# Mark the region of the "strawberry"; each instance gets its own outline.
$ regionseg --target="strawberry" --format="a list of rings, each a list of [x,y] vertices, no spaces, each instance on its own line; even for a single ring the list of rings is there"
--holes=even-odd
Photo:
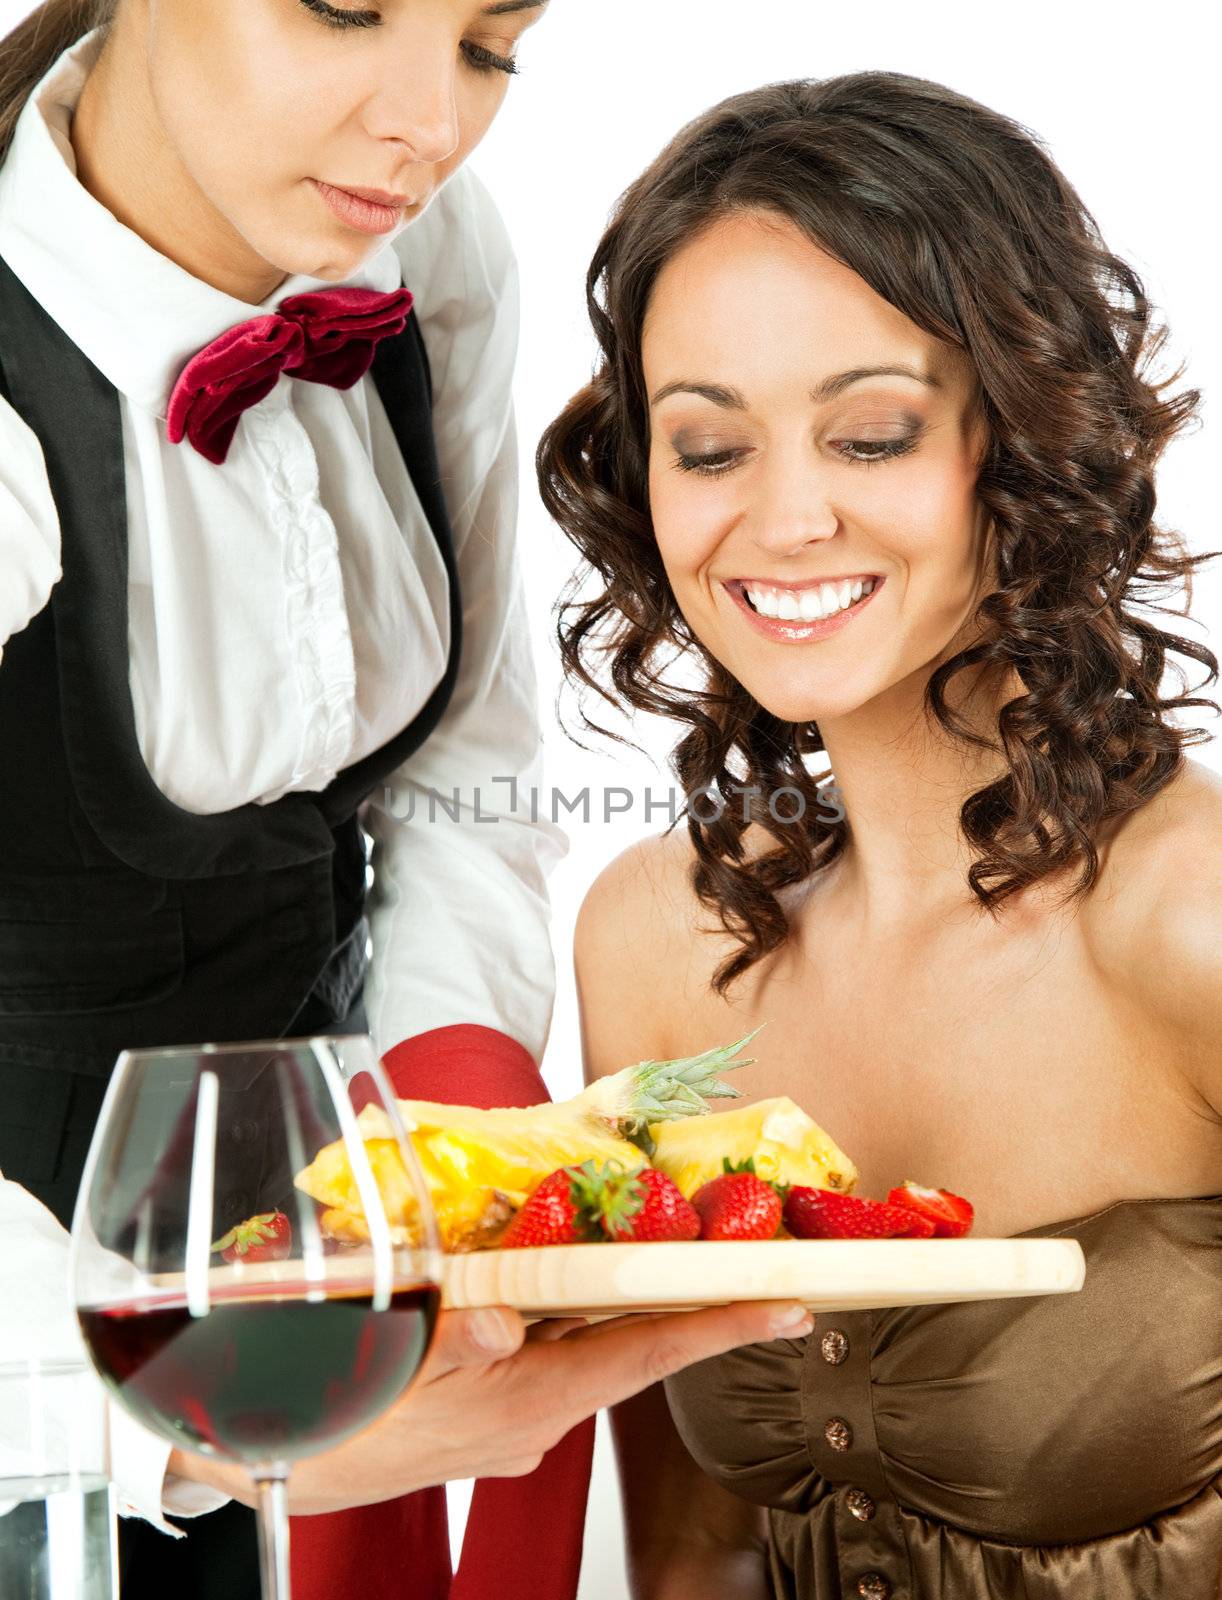
[[[692,1198],[692,1205],[701,1218],[700,1238],[708,1240],[760,1240],[774,1238],[781,1220],[782,1198],[776,1187],[758,1177],[750,1160],[736,1167],[727,1159],[723,1161],[724,1173],[701,1186]]]
[[[934,1237],[961,1237],[970,1230],[975,1215],[971,1201],[945,1190],[928,1188],[907,1180],[902,1186],[891,1189],[886,1197],[889,1204],[906,1207],[929,1219],[934,1224]]]
[[[282,1211],[255,1215],[231,1229],[210,1247],[214,1252],[220,1251],[225,1261],[251,1263],[281,1260],[290,1256],[292,1244],[292,1231],[289,1219]]]
[[[499,1240],[500,1248],[527,1248],[583,1242],[596,1237],[597,1218],[601,1215],[602,1194],[609,1170],[588,1161],[579,1165],[558,1169],[543,1180],[512,1218]]]
[[[604,1199],[602,1227],[608,1237],[619,1242],[656,1242],[680,1240],[691,1241],[700,1236],[701,1224],[699,1215],[670,1178],[654,1168],[642,1168],[634,1173],[614,1177],[610,1184],[610,1192]]]
[[[553,1172],[543,1181],[509,1223],[499,1242],[502,1248],[529,1247],[597,1241],[644,1242],[697,1238],[701,1220],[671,1180],[650,1167],[628,1173],[590,1161]]]
[[[929,1218],[909,1208],[827,1190],[795,1185],[790,1189],[784,1208],[784,1221],[789,1231],[801,1239],[849,1239],[932,1236],[935,1227]]]

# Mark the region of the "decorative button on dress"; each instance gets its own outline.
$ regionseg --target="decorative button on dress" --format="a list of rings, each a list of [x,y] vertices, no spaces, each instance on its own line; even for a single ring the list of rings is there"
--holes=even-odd
[[[693,1367],[666,1384],[672,1411],[689,1449],[704,1471],[735,1493],[769,1508],[771,1593],[778,1600],[1169,1600],[1215,1600],[1222,1591],[1222,1196],[1120,1202],[1088,1217],[1029,1231],[1024,1237],[1075,1236],[1087,1257],[1086,1283],[1079,1294],[829,1314],[808,1339],[755,1346]]]

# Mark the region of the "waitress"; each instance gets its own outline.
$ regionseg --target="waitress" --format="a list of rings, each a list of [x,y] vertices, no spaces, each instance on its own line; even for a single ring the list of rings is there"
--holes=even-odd
[[[495,209],[462,164],[492,121],[543,0],[387,0],[378,10],[334,0],[50,0],[4,41],[0,99],[0,739],[7,754],[0,794],[0,1171],[68,1220],[109,1070],[121,1048],[370,1029],[401,1094],[522,1105],[547,1098],[538,1070],[553,1001],[544,880],[563,835],[507,803],[537,779],[536,695],[514,547],[516,471],[510,392],[517,319],[514,261]],[[570,1434],[532,1477],[481,1482],[455,1596],[565,1600],[576,1582],[590,1445],[588,1426]],[[450,1585],[439,1492],[297,1523],[294,1580],[300,1596],[398,1594],[399,1550],[431,1600]],[[244,1600],[259,1590],[253,1517],[234,1503],[198,1518],[184,1541],[133,1521],[123,1529],[124,1599],[172,1593]],[[157,1514],[168,1450],[125,1427],[116,1478],[146,1481]],[[637,1371],[655,1376],[664,1335],[641,1325]],[[707,1324],[706,1349],[766,1331]],[[482,1415],[468,1399],[453,1431],[478,1435]],[[425,799],[430,789],[462,806],[457,819]]]

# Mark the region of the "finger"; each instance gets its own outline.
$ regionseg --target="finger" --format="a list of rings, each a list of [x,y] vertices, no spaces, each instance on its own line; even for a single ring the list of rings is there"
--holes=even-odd
[[[645,1330],[652,1325],[661,1337],[683,1326],[696,1330],[701,1339],[727,1337],[733,1340],[714,1354],[743,1343],[763,1342],[781,1337],[800,1337],[811,1331],[813,1317],[807,1309],[795,1302],[738,1302],[724,1306],[676,1310],[637,1311],[592,1322],[582,1337],[583,1342],[602,1335],[635,1333],[634,1337],[645,1338]],[[750,1330],[745,1338],[735,1338],[732,1331],[740,1325]]]
[[[675,1315],[675,1312],[642,1310],[614,1316],[602,1316],[589,1320],[590,1333],[611,1331],[619,1327],[640,1325],[646,1322],[659,1320],[663,1317]]]
[[[421,1381],[434,1380],[457,1368],[486,1365],[510,1357],[521,1348],[526,1336],[526,1325],[517,1313],[505,1307],[488,1307],[479,1309],[441,1312]]]
[[[561,1339],[578,1329],[583,1329],[589,1326],[588,1319],[581,1317],[547,1318],[535,1323],[528,1328],[526,1337],[529,1343],[550,1342]]]
[[[745,1344],[806,1336],[814,1325],[809,1311],[791,1302],[752,1302],[652,1318],[630,1319],[613,1328],[600,1327],[574,1333],[546,1356],[570,1369],[550,1387],[552,1393],[564,1394],[576,1419],[617,1403],[686,1367]]]

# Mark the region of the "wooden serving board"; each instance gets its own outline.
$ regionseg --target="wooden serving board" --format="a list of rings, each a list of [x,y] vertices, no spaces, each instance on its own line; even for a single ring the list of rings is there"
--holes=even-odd
[[[815,1311],[840,1311],[1078,1291],[1084,1282],[1085,1260],[1077,1240],[964,1238],[926,1240],[695,1242],[561,1246],[537,1249],[489,1250],[444,1259],[443,1304],[454,1309],[506,1304],[531,1317],[619,1314],[691,1309],[743,1300],[796,1300]]]

